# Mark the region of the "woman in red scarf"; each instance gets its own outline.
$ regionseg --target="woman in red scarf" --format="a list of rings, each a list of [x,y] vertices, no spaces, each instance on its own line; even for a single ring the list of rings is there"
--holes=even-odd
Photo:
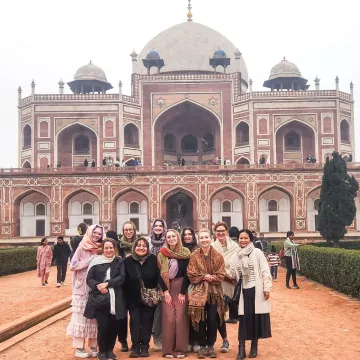
[[[158,263],[161,277],[159,281],[161,289],[163,293],[162,310],[162,327],[163,331],[162,348],[163,357],[171,358],[184,358],[187,351],[189,331],[188,304],[186,296],[189,281],[187,275],[187,268],[190,256],[190,249],[183,247],[179,233],[175,230],[171,229],[166,232],[165,247],[161,248],[158,257]]]

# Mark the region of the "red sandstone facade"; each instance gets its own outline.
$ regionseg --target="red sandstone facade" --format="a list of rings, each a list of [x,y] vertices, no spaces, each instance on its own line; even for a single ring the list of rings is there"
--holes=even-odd
[[[246,68],[238,50],[232,60],[233,73],[214,73],[211,69],[204,71],[204,64],[189,65],[188,69],[176,71],[173,64],[166,72],[167,60],[159,73],[140,70],[137,54],[133,54],[132,96],[123,96],[121,82],[117,92],[106,94],[105,89],[111,88],[102,70],[90,64],[80,69],[71,85],[78,93],[63,94],[64,83],[59,83],[60,94],[36,94],[33,82],[31,96],[22,99],[19,88],[19,167],[23,169],[0,172],[1,190],[1,236],[60,235],[74,230],[76,221],[100,222],[108,229],[114,228],[121,232],[121,224],[126,218],[138,221],[140,233],[148,233],[152,219],[163,217],[171,222],[179,217],[197,229],[210,227],[213,222],[224,218],[230,224],[265,232],[280,232],[292,229],[303,232],[316,230],[316,202],[321,182],[322,164],[334,150],[348,158],[354,155],[353,95],[339,91],[339,79],[334,90],[319,90],[318,80],[315,90],[307,90],[308,85],[300,89],[296,81],[305,82],[296,66],[284,60],[273,68],[268,82],[277,81],[270,91],[253,92],[252,82],[248,80]],[[127,162],[127,168],[102,167],[103,157]],[[184,23],[177,26],[194,27],[194,31],[206,33],[213,30],[194,23]],[[220,167],[209,165],[215,157],[230,161],[231,165]],[[283,77],[290,88],[286,91],[274,91]],[[177,164],[179,158],[185,159],[186,167],[166,167],[164,163]],[[91,163],[94,159],[97,167],[85,169],[83,165],[86,158]],[[308,154],[317,159],[316,164],[306,164]],[[350,164],[351,171],[360,178],[356,164]],[[133,167],[135,159],[140,159],[142,166]],[[267,163],[256,165],[263,155]],[[166,38],[177,32],[169,28]],[[352,229],[360,228],[356,220]],[[150,56],[160,56],[154,50]],[[91,84],[92,92],[86,90]],[[225,47],[231,45],[224,40]]]

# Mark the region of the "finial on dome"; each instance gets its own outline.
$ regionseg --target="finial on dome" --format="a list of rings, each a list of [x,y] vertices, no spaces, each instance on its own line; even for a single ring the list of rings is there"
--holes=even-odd
[[[136,53],[135,48],[132,53],[130,55],[132,59],[132,61],[137,61],[138,54]]]
[[[286,61],[286,57],[284,55],[283,60],[284,61]]]
[[[192,0],[188,0],[188,10],[187,17],[189,22],[193,21],[192,18],[193,16],[191,10],[192,10],[191,1]]]

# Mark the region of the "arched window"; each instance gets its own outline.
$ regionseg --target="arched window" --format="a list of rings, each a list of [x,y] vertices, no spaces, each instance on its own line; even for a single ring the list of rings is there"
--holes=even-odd
[[[84,204],[83,205],[83,215],[92,215],[93,213],[93,205],[90,203],[86,203]]]
[[[31,168],[31,164],[27,161],[26,160],[23,164],[23,168],[25,168],[30,169]]]
[[[202,139],[203,147],[203,151],[213,151],[214,149],[214,136],[212,134],[208,133],[206,133]]]
[[[111,120],[107,120],[105,123],[105,137],[114,137],[114,122]]]
[[[342,120],[340,126],[341,138],[341,142],[344,143],[348,143],[350,142],[349,129],[349,124],[346,120]]]
[[[242,157],[239,159],[238,160],[236,164],[239,165],[248,165],[250,164],[249,160],[243,157]]]
[[[36,205],[36,209],[35,212],[36,216],[45,216],[46,214],[46,206],[44,204],[40,203]]]
[[[285,135],[285,151],[300,151],[300,136],[296,132],[292,131]]]
[[[314,202],[314,209],[315,211],[319,211],[319,207],[320,199],[316,199]]]
[[[27,124],[23,129],[23,149],[27,149],[31,148],[31,141],[32,131],[30,125]]]
[[[189,134],[189,135],[184,136],[181,141],[181,148],[182,152],[197,152],[198,148],[198,144],[197,139],[195,136]]]
[[[44,138],[45,137],[49,137],[49,125],[47,121],[41,121],[40,124],[39,128],[40,132],[40,137]]]
[[[173,134],[169,133],[170,134],[166,134],[164,138],[164,150],[168,152],[176,152],[176,138]]]
[[[223,202],[222,205],[222,212],[231,212],[232,210],[232,205],[230,201],[227,200]]]
[[[248,124],[244,122],[241,122],[237,125],[236,130],[236,146],[244,146],[249,145],[249,126]]]
[[[140,208],[138,203],[137,202],[133,202],[131,203],[130,204],[130,214],[139,214],[140,211],[139,210]]]
[[[131,124],[127,124],[124,129],[124,145],[127,147],[135,147],[135,148],[139,147],[139,134],[138,129],[135,125],[130,123]]]
[[[276,200],[270,200],[268,203],[268,211],[278,211],[278,204]]]
[[[84,135],[77,135],[74,141],[74,150],[75,154],[83,154],[90,155],[90,141],[88,137]]]

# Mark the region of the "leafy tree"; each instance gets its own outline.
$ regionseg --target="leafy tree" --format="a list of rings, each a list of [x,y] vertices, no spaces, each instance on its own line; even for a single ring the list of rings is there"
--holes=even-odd
[[[320,196],[318,222],[318,228],[322,237],[326,239],[329,243],[333,243],[334,247],[338,247],[341,238],[342,240],[347,231],[346,227],[351,225],[356,215],[355,199],[359,186],[354,176],[348,174],[346,164],[338,152],[332,152],[332,160],[327,159],[324,169]]]

